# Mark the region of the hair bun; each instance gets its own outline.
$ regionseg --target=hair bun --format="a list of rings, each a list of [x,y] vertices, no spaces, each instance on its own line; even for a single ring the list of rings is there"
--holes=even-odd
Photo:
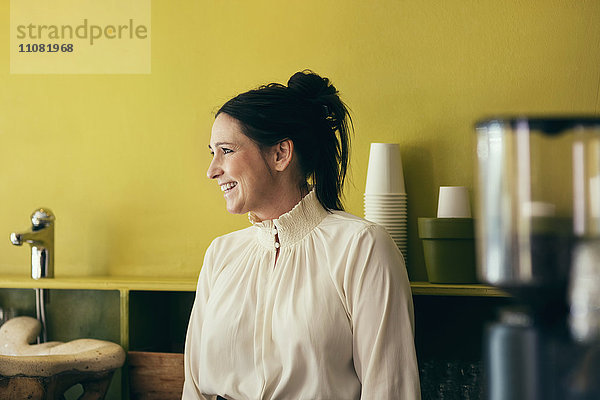
[[[329,79],[322,77],[310,70],[303,70],[305,71],[298,72],[291,76],[287,85],[289,89],[299,96],[311,100],[316,100],[324,96],[337,95],[337,89],[330,83]]]

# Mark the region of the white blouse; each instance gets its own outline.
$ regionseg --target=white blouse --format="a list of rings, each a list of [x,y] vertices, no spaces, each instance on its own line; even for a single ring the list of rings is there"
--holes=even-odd
[[[341,211],[328,212],[320,205],[314,190],[289,212],[275,220],[253,221],[253,226],[215,239],[207,250],[200,275],[186,338],[184,400],[215,399],[217,394],[231,400],[286,399],[293,400],[326,399],[420,399],[418,371],[414,343],[414,324],[411,292],[402,255],[383,227]],[[276,245],[281,251],[276,261]]]

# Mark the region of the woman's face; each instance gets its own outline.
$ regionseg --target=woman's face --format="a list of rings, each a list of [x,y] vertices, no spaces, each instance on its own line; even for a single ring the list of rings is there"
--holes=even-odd
[[[243,214],[251,211],[260,217],[266,214],[269,207],[276,199],[273,175],[258,145],[244,134],[238,121],[229,115],[222,113],[217,116],[213,125],[209,147],[213,155],[213,159],[207,171],[208,178],[215,179],[223,192],[226,202],[227,211],[234,214]]]

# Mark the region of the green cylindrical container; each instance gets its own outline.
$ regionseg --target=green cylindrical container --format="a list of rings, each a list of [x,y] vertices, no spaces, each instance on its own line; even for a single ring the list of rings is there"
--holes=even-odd
[[[477,283],[475,262],[474,224],[472,218],[418,218],[418,226],[419,236],[422,240],[428,280],[433,283]]]

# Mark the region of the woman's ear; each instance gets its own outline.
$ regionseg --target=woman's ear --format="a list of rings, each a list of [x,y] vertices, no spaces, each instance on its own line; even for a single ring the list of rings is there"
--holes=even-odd
[[[274,169],[281,172],[285,170],[289,165],[292,162],[294,145],[290,139],[285,140],[280,142],[273,146],[272,159],[274,163]]]

